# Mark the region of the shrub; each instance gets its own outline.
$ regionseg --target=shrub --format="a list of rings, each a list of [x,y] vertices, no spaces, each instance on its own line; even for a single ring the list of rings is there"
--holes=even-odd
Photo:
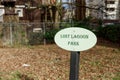
[[[55,34],[60,30],[58,29],[51,29],[53,30],[46,31],[45,36],[44,34],[44,38],[45,38],[47,42],[53,43],[54,42],[54,38]]]
[[[43,41],[43,33],[38,32],[40,33],[35,33],[33,32],[30,34],[29,41],[28,43],[31,45],[37,45],[42,43]]]
[[[98,36],[101,37],[102,37],[113,42],[120,42],[119,39],[120,41],[120,26],[118,25],[111,25],[104,27],[100,27],[98,32]]]

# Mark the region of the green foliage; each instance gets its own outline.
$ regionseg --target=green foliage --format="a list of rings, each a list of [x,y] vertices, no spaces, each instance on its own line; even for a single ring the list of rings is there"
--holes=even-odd
[[[10,80],[22,80],[20,78],[22,74],[18,72],[14,72],[16,73],[11,74],[12,76]]]
[[[118,25],[111,25],[104,27],[100,27],[98,32],[98,36],[101,37],[102,37],[113,42],[120,42],[119,39],[120,41],[120,26]]]
[[[29,40],[28,44],[29,43],[31,45],[37,45],[43,42],[43,33],[38,32],[40,33],[35,32],[37,33],[32,32],[30,35]]]
[[[27,74],[23,74],[17,71],[15,72],[13,72],[9,74],[7,73],[8,74],[1,73],[0,76],[0,80],[39,80],[32,75]]]
[[[44,34],[44,38],[45,38],[47,42],[54,42],[54,38],[55,34],[60,30],[58,29],[51,29],[53,30],[46,31],[45,36]]]
[[[98,37],[102,37],[113,42],[117,42],[120,43],[120,25],[109,25],[105,27],[103,27],[101,26],[102,22],[101,20],[97,21],[100,23],[94,27],[89,24],[89,18],[87,19],[83,20],[85,21],[79,22],[74,22],[74,26],[77,27],[84,28],[89,30],[96,34]]]
[[[112,79],[115,80],[120,80],[120,72]]]
[[[60,24],[61,28],[65,28],[73,26],[70,24],[72,23],[66,22],[64,23],[62,23]]]
[[[97,35],[98,27],[99,26],[94,27],[87,23],[82,22],[78,22],[73,25],[76,27],[78,27],[87,29],[91,31],[95,34]]]
[[[91,30],[90,26],[86,24],[82,23],[78,23],[74,24],[74,26],[87,29]]]

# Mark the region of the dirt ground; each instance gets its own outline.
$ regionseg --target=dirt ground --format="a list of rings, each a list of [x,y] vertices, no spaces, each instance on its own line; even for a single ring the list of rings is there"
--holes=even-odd
[[[32,46],[12,48],[6,47],[2,48],[1,46],[0,51],[0,80],[9,80],[12,74],[19,72],[22,74],[28,75],[34,79],[30,79],[32,80],[69,80],[69,76],[70,60],[70,52],[68,51],[66,51],[58,47],[54,44],[50,44],[52,45],[46,45]],[[99,40],[96,46],[86,51],[81,52],[80,57],[80,59],[79,80],[112,80],[117,77],[120,77],[119,73],[120,75],[120,45],[118,44],[111,43],[111,42],[100,39]]]

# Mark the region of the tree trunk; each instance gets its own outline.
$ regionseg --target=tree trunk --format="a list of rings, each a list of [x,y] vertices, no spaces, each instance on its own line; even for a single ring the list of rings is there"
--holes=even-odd
[[[84,7],[86,3],[85,4],[85,0],[76,0],[76,4],[79,4],[78,5],[78,6],[76,5],[76,19],[79,20],[83,20],[85,17],[86,8]],[[79,6],[79,5],[80,5],[81,6]]]

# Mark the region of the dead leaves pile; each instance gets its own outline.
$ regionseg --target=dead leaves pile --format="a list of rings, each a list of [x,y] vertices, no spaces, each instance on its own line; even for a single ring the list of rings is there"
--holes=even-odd
[[[63,50],[59,48],[55,45],[43,45],[39,46],[28,47],[16,48],[1,48],[0,51],[0,76],[4,76],[17,71],[23,74],[27,74],[27,75],[31,74],[34,79],[37,80],[69,80],[70,54],[70,52]],[[120,49],[118,46],[117,48],[110,46],[108,46],[97,44],[95,47],[89,50],[82,52],[81,51],[80,58],[80,71],[79,69],[80,74],[79,76],[80,80],[112,80],[119,72],[120,74]],[[5,75],[2,75],[3,74]]]

